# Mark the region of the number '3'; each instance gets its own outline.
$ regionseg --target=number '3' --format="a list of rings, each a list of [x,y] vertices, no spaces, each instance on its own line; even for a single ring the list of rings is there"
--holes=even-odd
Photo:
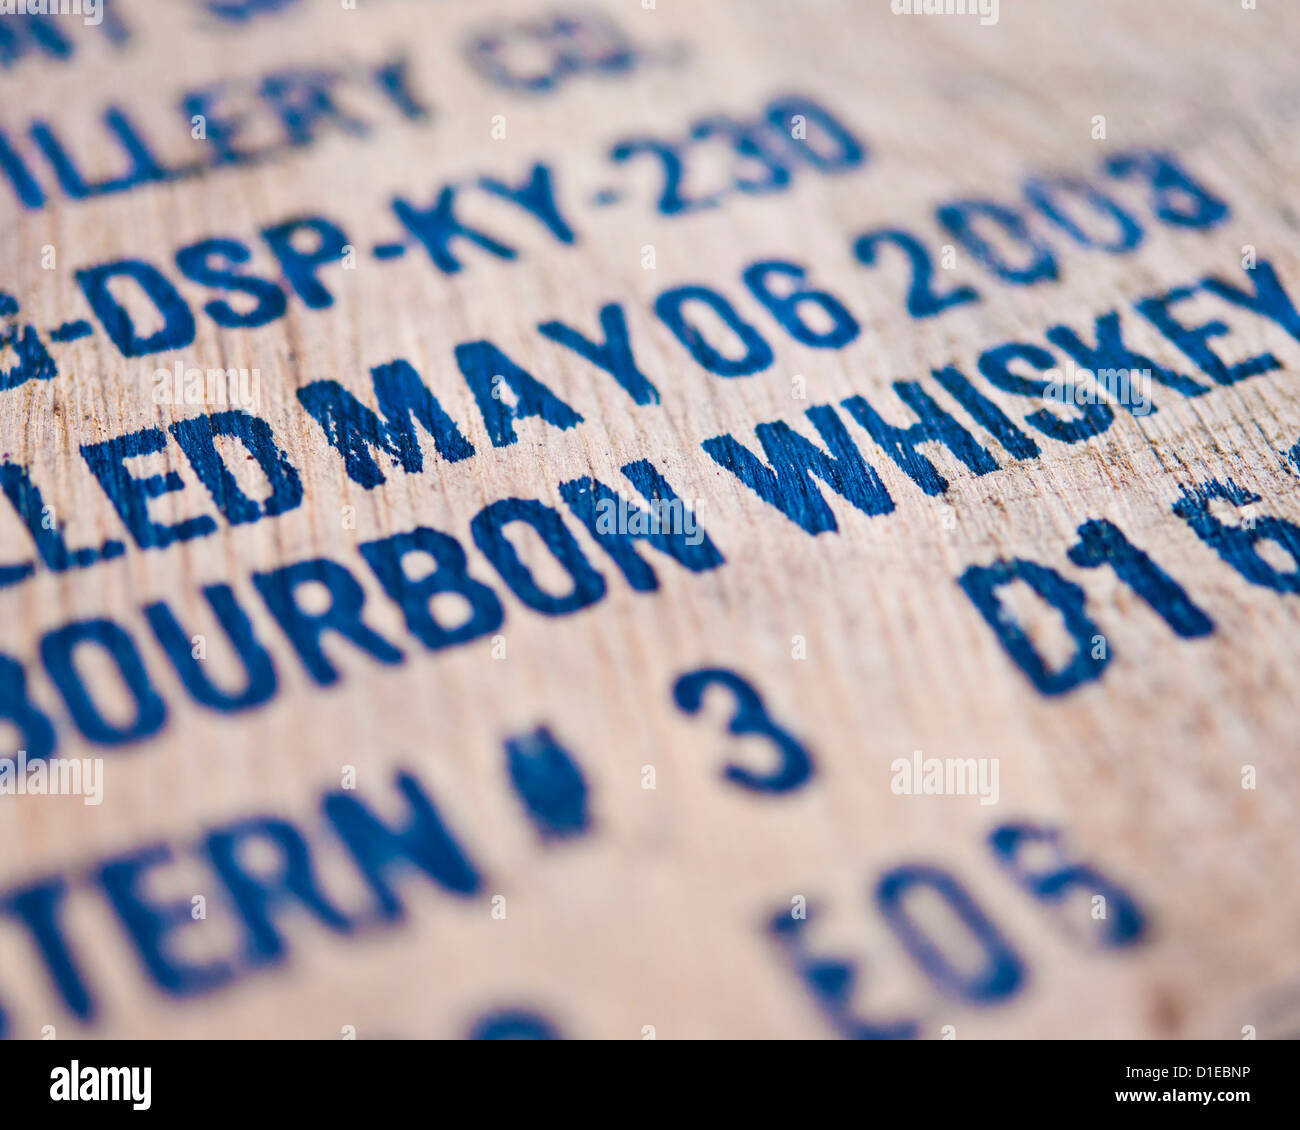
[[[770,717],[759,693],[745,678],[727,668],[702,668],[679,676],[673,688],[674,702],[684,712],[691,715],[699,713],[708,689],[714,686],[725,688],[733,698],[735,707],[728,726],[728,733],[738,736],[756,735],[766,738],[780,755],[774,771],[760,774],[732,762],[725,767],[724,776],[729,780],[752,791],[770,793],[786,793],[799,788],[810,779],[813,773],[812,759],[805,746]]]

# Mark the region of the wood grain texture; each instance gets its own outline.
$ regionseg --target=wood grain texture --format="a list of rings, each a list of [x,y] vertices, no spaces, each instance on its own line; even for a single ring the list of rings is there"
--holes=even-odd
[[[471,71],[461,49],[469,29],[528,16],[529,5],[464,3],[307,4],[246,27],[219,26],[189,5],[122,4],[135,34],[123,50],[88,49],[66,67],[26,60],[0,75],[0,127],[16,135],[36,115],[56,121],[94,169],[120,161],[94,123],[101,104],[117,99],[183,154],[177,91],[287,65],[405,55],[430,121],[384,117],[365,139],[338,135],[257,165],[29,212],[0,202],[0,284],[41,328],[85,311],[74,269],[129,256],[172,268],[175,249],[215,233],[243,238],[295,214],[330,215],[362,249],[393,236],[392,196],[426,203],[440,183],[490,170],[516,178],[537,158],[551,163],[580,239],[562,248],[522,214],[491,212],[493,231],[522,249],[513,263],[465,250],[466,270],[447,276],[419,254],[327,274],[336,302],[252,329],[221,330],[202,317],[192,346],[127,361],[101,332],[58,348],[59,376],[0,393],[0,451],[25,464],[80,545],[126,536],[79,446],[197,414],[196,406],[153,403],[153,371],[174,364],[259,368],[262,414],[304,479],[304,505],[282,516],[60,575],[46,572],[0,593],[0,650],[22,661],[68,756],[105,758],[105,800],[0,797],[0,888],[158,842],[187,845],[205,828],[264,812],[322,828],[316,798],[355,765],[360,795],[396,822],[395,768],[414,772],[482,867],[484,892],[461,901],[416,878],[403,880],[404,922],[341,939],[298,912],[283,915],[289,961],[193,1001],[153,989],[103,898],[78,886],[65,920],[103,1005],[94,1025],[65,1016],[21,930],[0,928],[0,989],[16,1033],[184,1037],[458,1036],[487,1008],[534,1007],[577,1038],[826,1037],[834,1033],[782,958],[765,924],[797,894],[819,902],[818,951],[865,958],[864,1014],[918,1014],[929,1038],[951,1023],[960,1037],[1223,1037],[1287,1030],[1284,995],[1298,977],[1300,597],[1247,583],[1171,511],[1182,487],[1227,478],[1263,496],[1260,512],[1300,522],[1298,478],[1279,455],[1300,440],[1300,344],[1274,323],[1199,295],[1184,312],[1232,326],[1214,345],[1230,363],[1271,350],[1282,367],[1191,400],[1158,388],[1155,416],[1119,412],[1105,434],[1016,463],[977,477],[936,446],[927,449],[951,487],[929,498],[855,424],[845,423],[897,503],[894,513],[869,518],[826,489],[839,531],[810,538],[703,453],[701,442],[728,431],[756,451],[755,424],[780,419],[813,438],[804,410],[861,393],[897,424],[909,418],[889,386],[951,363],[973,378],[983,349],[1072,325],[1214,273],[1240,282],[1243,245],[1269,259],[1292,295],[1300,289],[1293,187],[1300,165],[1300,85],[1293,74],[1300,10],[1270,3],[1004,4],[996,27],[965,18],[893,16],[886,1],[596,3],[642,44],[685,47],[681,59],[613,79],[579,76],[546,96],[514,96]],[[1111,151],[1146,146],[1171,151],[1233,209],[1226,223],[1198,232],[1148,222],[1141,247],[1117,256],[1055,238],[1061,279],[1033,287],[1002,286],[964,257],[942,281],[977,285],[985,300],[923,321],[905,314],[902,259],[867,269],[850,254],[854,234],[889,225],[938,235],[935,204],[968,196],[1014,200],[1028,171],[1092,174]],[[555,484],[586,474],[624,490],[620,466],[645,457],[689,500],[727,563],[696,575],[651,552],[660,590],[637,594],[573,520],[568,522],[610,588],[594,608],[557,619],[524,609],[472,547],[469,519],[499,497],[538,498],[567,514]],[[583,203],[613,176],[606,149],[629,134],[676,137],[705,112],[748,114],[787,90],[815,96],[870,143],[867,166],[685,217],[656,216],[650,164],[620,170],[630,200],[599,211]],[[1003,1007],[978,1008],[936,995],[869,902],[872,877],[904,861],[950,868],[1026,960],[1027,988]],[[1082,587],[1114,657],[1102,678],[1059,698],[1037,694],[955,581],[963,569],[1004,556],[1049,563]],[[295,396],[310,381],[333,378],[371,405],[370,368],[406,357],[479,452],[361,490]],[[504,660],[487,639],[434,654],[418,647],[360,559],[357,544],[421,524],[454,534],[506,606]],[[38,640],[59,623],[113,615],[136,639],[171,715],[158,739],[105,752],[80,738],[40,666]],[[993,824],[1021,817],[1060,825],[1076,854],[1132,888],[1150,917],[1144,944],[1111,954],[1079,949],[998,871],[984,844]],[[166,598],[183,623],[212,623],[199,588],[229,582],[277,664],[281,693],[263,709],[222,717],[188,701],[139,609]],[[368,588],[367,621],[408,653],[403,665],[382,668],[343,643],[326,645],[343,676],[331,689],[313,685],[249,581],[254,572],[318,555],[343,561]],[[817,759],[817,777],[789,797],[758,797],[723,780],[727,760],[763,765],[767,747],[727,737],[725,695],[692,719],[672,706],[673,679],[702,665],[740,670]],[[544,846],[507,784],[502,740],[546,724],[583,767],[591,790],[592,833]],[[764,373],[727,381],[703,370],[652,312],[661,290],[694,282],[718,288],[760,326],[776,357]],[[457,342],[491,340],[583,415],[568,431],[524,420],[518,445],[495,449],[452,355]],[[1110,571],[1071,568],[1065,554],[1085,520],[1108,518],[1174,576],[1217,625],[1209,638],[1181,640]],[[799,346],[745,295],[740,270],[763,257],[792,259],[854,311],[863,332],[840,351]],[[549,318],[594,332],[602,304],[622,302],[640,366],[662,403],[637,407],[605,373],[535,332]],[[893,795],[890,762],[913,753],[999,759],[1001,801]],[[220,899],[211,871],[184,855],[149,880],[158,897]],[[160,522],[215,511],[174,444],[164,458],[188,488],[150,509]],[[363,889],[336,840],[312,840],[323,881],[357,904]],[[191,959],[230,951],[230,913],[175,940]],[[1128,343],[1182,373],[1195,371],[1173,344],[1126,315]],[[0,515],[7,560],[31,550],[20,522]],[[236,676],[227,649],[213,646],[213,677]],[[184,285],[195,311],[212,295]]]

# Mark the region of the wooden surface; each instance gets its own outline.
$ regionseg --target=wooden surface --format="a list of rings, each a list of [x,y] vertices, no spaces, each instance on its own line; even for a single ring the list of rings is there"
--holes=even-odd
[[[186,850],[205,830],[257,813],[294,820],[342,902],[362,907],[366,892],[317,808],[351,765],[360,797],[395,825],[404,814],[393,771],[415,774],[483,874],[478,895],[455,899],[413,870],[398,879],[405,919],[340,937],[300,910],[281,913],[288,958],[212,993],[181,999],[154,986],[102,894],[77,878],[66,901],[66,925],[101,1006],[93,1022],[70,1017],[14,921],[0,927],[0,993],[13,1035],[216,1037],[458,1037],[493,1008],[530,1008],[571,1038],[829,1037],[836,1034],[767,926],[798,895],[817,906],[815,951],[863,962],[858,1014],[917,1017],[922,1037],[1208,1037],[1284,1034],[1288,988],[1297,986],[1300,596],[1249,583],[1171,510],[1183,486],[1226,478],[1262,496],[1257,512],[1300,522],[1297,469],[1280,456],[1300,439],[1299,342],[1269,320],[1201,294],[1179,316],[1230,324],[1215,346],[1230,363],[1271,350],[1281,367],[1191,400],[1156,386],[1159,411],[1076,445],[1040,439],[1041,457],[1016,462],[929,380],[930,369],[954,364],[1018,422],[1035,405],[978,379],[980,352],[1067,323],[1090,337],[1096,315],[1121,308],[1131,346],[1208,384],[1189,359],[1131,312],[1134,300],[1216,274],[1245,287],[1240,261],[1248,244],[1300,295],[1294,200],[1300,91],[1293,73],[1300,14],[1279,3],[1019,4],[1006,0],[994,27],[966,17],[897,17],[881,2],[596,4],[656,59],[619,76],[575,75],[542,95],[504,90],[466,64],[467,32],[528,17],[525,5],[465,3],[304,4],[232,25],[184,4],[121,3],[133,37],[118,49],[94,40],[71,60],[21,59],[0,76],[0,126],[15,137],[43,116],[106,173],[120,159],[94,121],[110,101],[132,107],[170,156],[189,152],[176,92],[222,78],[403,53],[430,117],[415,123],[362,98],[374,127],[364,139],[336,133],[258,164],[31,211],[0,202],[2,286],[38,328],[89,315],[74,270],[118,258],[148,258],[175,279],[174,250],[216,233],[249,240],[257,272],[278,275],[257,229],[299,214],[331,216],[361,249],[357,268],[322,271],[336,301],[251,329],[221,329],[202,317],[192,346],[127,360],[102,332],[55,347],[59,376],[0,393],[0,447],[38,482],[78,545],[124,540],[122,558],[0,590],[0,651],[21,661],[67,757],[103,757],[105,799],[0,797],[0,886],[9,891],[43,875],[77,876],[112,855],[167,841],[178,857],[148,879],[159,900],[207,896],[210,916],[168,943],[194,961],[231,953],[239,931],[210,868]],[[906,270],[896,251],[868,269],[850,252],[857,233],[903,226],[942,246],[934,207],[966,196],[1015,201],[1029,172],[1096,173],[1110,154],[1143,146],[1170,152],[1232,209],[1226,221],[1201,231],[1153,222],[1140,185],[1114,189],[1143,218],[1143,244],[1123,256],[1078,246],[1048,227],[1060,280],[1017,288],[984,273],[963,250],[937,285],[974,284],[983,300],[922,320],[905,313]],[[303,477],[304,504],[286,514],[153,551],[134,545],[78,447],[204,411],[152,401],[154,370],[176,363],[260,369],[260,413]],[[951,487],[929,497],[845,414],[840,417],[896,502],[893,514],[868,516],[823,488],[839,528],[812,538],[704,453],[702,441],[728,432],[757,454],[754,425],[780,419],[815,440],[805,409],[862,394],[896,425],[912,419],[889,385],[919,378],[1001,464],[977,477],[938,445],[924,448]],[[608,146],[632,134],[677,138],[709,112],[756,116],[767,99],[792,90],[818,99],[871,147],[866,164],[836,177],[804,170],[787,192],[731,198],[697,215],[659,216],[653,162],[610,165]],[[1045,563],[1082,588],[1113,656],[1102,677],[1058,697],[1038,694],[956,581],[966,568],[1014,556]],[[880,873],[913,862],[951,870],[1024,961],[1024,989],[996,1005],[946,995],[926,977],[871,900]],[[312,380],[335,379],[373,407],[369,369],[402,356],[412,364],[478,452],[453,464],[424,444],[425,469],[363,490],[295,395]],[[357,544],[421,524],[454,534],[505,607],[503,659],[488,638],[435,653],[418,646],[358,555]],[[105,750],[81,737],[41,665],[38,640],[56,625],[108,614],[132,632],[170,713],[156,738]],[[518,210],[464,207],[521,251],[510,263],[460,244],[465,270],[448,276],[417,250],[382,264],[367,249],[394,234],[393,195],[428,204],[437,185],[486,173],[519,179],[535,159],[549,162],[578,241],[563,247]],[[698,514],[726,564],[697,574],[648,549],[659,591],[638,594],[566,509],[556,484],[587,474],[635,499],[619,467],[648,458]],[[264,708],[223,716],[189,701],[139,609],[165,598],[183,623],[213,624],[199,588],[230,583],[280,672],[280,694]],[[472,545],[469,520],[487,503],[514,495],[555,506],[609,587],[604,600],[571,616],[526,609]],[[367,622],[406,652],[402,665],[383,667],[337,638],[324,644],[342,675],[332,688],[313,684],[249,579],[254,572],[321,555],[343,562],[367,588]],[[1141,944],[1107,951],[1075,944],[1091,926],[1085,899],[1070,928],[1001,873],[985,842],[994,826],[1020,818],[1061,828],[1073,854],[1132,891],[1147,919]],[[673,680],[700,667],[734,668],[816,760],[813,780],[786,796],[759,795],[723,779],[725,764],[770,765],[767,743],[728,736],[729,696],[712,692],[696,717],[673,706]],[[720,379],[695,362],[652,309],[662,290],[694,282],[723,292],[774,348],[774,364],[748,378]],[[491,340],[583,415],[576,428],[518,421],[519,444],[495,449],[452,353],[457,342]],[[545,725],[581,767],[590,791],[590,831],[562,841],[543,841],[510,785],[502,742]],[[1077,569],[1065,556],[1085,520],[1109,519],[1178,581],[1216,626],[1212,636],[1181,640],[1108,569]],[[759,258],[792,259],[853,312],[862,333],[842,350],[800,346],[745,291],[739,272]],[[635,405],[605,372],[536,332],[554,318],[593,334],[609,302],[623,303],[639,369],[659,388],[660,404]],[[895,796],[891,761],[924,756],[999,759],[1000,798]],[[150,507],[159,522],[217,511],[174,443],[148,469],[180,472],[187,489]],[[6,509],[6,560],[32,554],[29,535]],[[934,935],[971,960],[970,938],[939,914]],[[600,210],[587,201],[614,177],[628,199]],[[212,670],[238,682],[227,646],[213,643]],[[219,294],[182,283],[194,311]],[[109,703],[119,683],[86,661]]]

